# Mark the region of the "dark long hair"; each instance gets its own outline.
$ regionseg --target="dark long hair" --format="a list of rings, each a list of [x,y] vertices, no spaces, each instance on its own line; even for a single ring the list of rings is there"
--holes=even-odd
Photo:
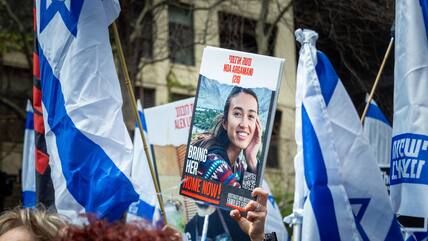
[[[229,112],[229,109],[232,98],[236,96],[241,93],[245,93],[250,95],[254,97],[257,103],[257,114],[259,111],[259,105],[258,98],[255,92],[248,88],[243,88],[235,85],[232,89],[226,100],[224,107],[223,113],[216,116],[213,127],[212,127],[211,131],[199,134],[193,142],[192,140],[192,145],[207,148],[209,153],[216,153],[220,155],[225,159],[228,160],[226,152],[227,148],[230,143],[227,133],[223,126],[223,125],[227,120]]]

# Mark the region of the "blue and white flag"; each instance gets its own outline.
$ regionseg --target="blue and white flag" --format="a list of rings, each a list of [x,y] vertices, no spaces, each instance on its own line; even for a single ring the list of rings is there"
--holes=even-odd
[[[155,187],[150,170],[138,124],[137,122],[134,133],[134,149],[131,176],[135,182],[135,184],[140,186],[143,192],[139,201],[131,205],[128,211],[127,220],[128,222],[136,220],[143,219],[156,225],[161,219],[157,196]],[[138,100],[137,103],[138,112],[141,120],[145,138],[147,143],[149,144],[147,127],[145,118],[140,100]],[[151,159],[153,160],[153,156],[150,152]]]
[[[390,158],[392,131],[392,126],[375,101],[372,99],[370,102],[366,116],[364,122],[364,134],[368,140],[370,146],[371,146],[376,158],[379,169],[380,168],[383,180],[389,190],[389,178],[390,168],[389,164]]]
[[[373,153],[366,139],[357,113],[350,98],[328,59],[322,52],[316,52],[315,43],[318,36],[315,32],[307,30],[296,30],[296,39],[302,44],[297,75],[296,113],[302,115],[295,121],[301,121],[301,125],[296,122],[296,137],[298,141],[298,147],[303,154],[303,169],[309,194],[304,206],[303,230],[302,234],[303,240],[372,240],[380,241],[403,240],[397,223]],[[312,237],[306,238],[309,233]]]
[[[426,241],[428,240],[427,237],[428,233],[426,232],[407,232],[405,236],[405,241]]]
[[[361,240],[358,234],[349,200],[343,184],[338,155],[331,140],[333,135],[328,117],[324,95],[329,94],[330,98],[332,93],[325,93],[322,88],[315,69],[317,62],[317,54],[315,45],[318,35],[312,31],[296,30],[296,39],[302,44],[297,72],[296,109],[296,140],[300,159],[296,160],[296,164],[303,166],[304,176],[308,192],[303,208],[304,212],[302,232],[302,241],[309,241],[325,240],[334,241],[357,241]]]
[[[371,100],[364,122],[364,133],[368,140],[370,145],[375,152],[377,162],[379,167],[383,168],[388,167],[389,169],[390,154],[391,144],[392,130],[392,126],[375,101]]]
[[[35,136],[34,132],[33,109],[29,100],[28,99],[26,107],[26,116],[25,129],[23,149],[22,170],[21,174],[22,182],[22,204],[24,208],[31,208],[35,207],[36,203],[36,182],[35,159]]]
[[[394,107],[391,160],[390,165],[390,193],[394,211],[400,215],[428,218],[428,100],[427,92],[428,88],[428,0],[414,0],[412,1],[396,1],[396,30],[394,90]],[[427,225],[425,221],[425,230]]]
[[[97,217],[112,220],[119,220],[132,202],[139,201],[140,193],[129,177],[132,159],[133,146],[122,117],[122,97],[109,39],[108,27],[119,14],[120,7],[117,0],[72,0],[58,1],[36,0],[38,48],[39,52],[43,111],[47,147],[50,158],[51,175],[55,191],[55,205],[58,212],[69,217],[73,220],[83,213],[94,213]]]
[[[287,231],[284,225],[282,216],[279,208],[272,194],[268,184],[264,179],[262,183],[262,188],[269,193],[267,207],[267,213],[265,225],[265,233],[268,233],[275,232],[279,241],[290,241],[289,236]]]

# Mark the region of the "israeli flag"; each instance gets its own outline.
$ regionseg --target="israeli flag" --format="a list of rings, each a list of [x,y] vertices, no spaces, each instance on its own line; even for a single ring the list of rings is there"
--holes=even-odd
[[[328,119],[326,106],[323,94],[328,94],[330,98],[332,93],[323,93],[315,69],[317,61],[317,55],[315,43],[318,36],[314,31],[296,30],[296,39],[302,44],[297,72],[296,109],[296,140],[301,159],[296,161],[303,166],[305,181],[309,193],[303,207],[304,212],[302,234],[302,241],[319,241],[361,240],[358,234],[349,200],[343,184],[338,156],[332,143],[328,141],[334,137]]]
[[[407,232],[405,236],[405,241],[427,241],[428,232]]]
[[[35,160],[35,139],[34,128],[33,109],[29,100],[27,100],[26,111],[26,116],[25,129],[23,149],[23,154],[21,174],[22,182],[22,204],[24,208],[34,208],[36,204],[36,183]]]
[[[324,54],[316,50],[315,43],[318,36],[315,32],[308,30],[296,30],[296,39],[302,44],[297,75],[296,112],[301,115],[296,126],[296,136],[300,132],[302,137],[298,137],[298,147],[302,151],[305,180],[309,194],[304,205],[303,227],[302,236],[303,240],[389,240],[403,240],[394,216],[390,202],[372,151],[367,140],[363,135],[363,130],[357,113],[350,98],[328,59]]]
[[[78,215],[84,213],[93,213],[99,218],[105,218],[111,221],[120,219],[131,203],[140,200],[140,193],[129,177],[133,155],[133,146],[122,117],[122,99],[119,82],[115,68],[109,37],[108,27],[120,12],[120,6],[117,0],[68,0],[58,1],[36,0],[38,46],[40,62],[43,112],[47,148],[50,158],[51,175],[55,191],[55,205],[58,212],[68,217],[73,221],[80,221]]]
[[[369,106],[364,122],[364,134],[368,140],[370,145],[375,152],[377,162],[379,167],[384,168],[389,167],[391,143],[392,131],[392,126],[375,101],[371,99]]]
[[[131,205],[128,211],[127,220],[129,222],[142,219],[156,225],[161,219],[156,190],[153,181],[143,143],[138,124],[137,122],[134,133],[134,148],[131,175],[136,184],[144,188],[144,194],[138,202],[131,204]],[[147,139],[148,135],[147,126],[140,99],[137,103],[138,112],[141,120],[145,138],[147,143],[150,143]],[[151,159],[153,160],[153,154],[150,152]]]
[[[394,109],[390,169],[390,193],[394,211],[400,215],[427,218],[428,214],[428,100],[427,92],[428,88],[428,0],[414,0],[412,1],[396,1],[396,33],[395,58]],[[425,230],[427,225],[425,220]]]
[[[392,126],[375,101],[372,99],[370,102],[366,116],[364,120],[364,135],[368,140],[371,147],[373,151],[384,182],[389,190],[389,175],[390,171],[389,164],[390,158],[392,130]]]
[[[269,193],[267,205],[267,214],[265,224],[265,233],[270,233],[275,232],[279,241],[289,241],[290,239],[287,231],[284,225],[282,216],[279,208],[274,198],[271,193],[271,191],[268,184],[264,179],[262,183],[262,188]]]

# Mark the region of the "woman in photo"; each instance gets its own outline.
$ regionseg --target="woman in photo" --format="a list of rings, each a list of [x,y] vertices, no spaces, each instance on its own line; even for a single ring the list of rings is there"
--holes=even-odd
[[[234,87],[231,91],[225,103],[223,114],[217,116],[213,130],[207,133],[199,134],[193,142],[192,145],[205,148],[209,151],[206,160],[199,163],[198,170],[198,175],[204,178],[219,181],[227,185],[241,188],[244,171],[256,173],[258,164],[257,155],[259,149],[261,145],[261,136],[262,132],[259,117],[259,105],[257,96],[253,90],[240,87]],[[245,158],[246,164],[246,169],[244,162],[243,158]]]

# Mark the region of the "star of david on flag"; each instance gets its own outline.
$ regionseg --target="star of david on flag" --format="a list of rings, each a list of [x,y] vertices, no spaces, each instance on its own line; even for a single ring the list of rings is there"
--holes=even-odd
[[[132,143],[122,117],[122,98],[109,39],[108,26],[118,16],[120,9],[118,1],[114,0],[95,1],[89,0],[50,0],[36,0],[37,30],[43,110],[47,148],[50,158],[51,175],[55,193],[55,206],[59,213],[69,217],[73,222],[79,222],[80,214],[93,213],[99,218],[107,219],[111,221],[120,219],[131,203],[138,202],[141,198],[141,191],[130,178],[133,149]]]
[[[302,185],[296,184],[296,188],[304,189],[296,192],[306,196],[297,196],[296,201],[304,200],[303,207],[294,206],[296,210],[303,208],[304,212],[302,231],[302,240],[360,240],[364,241],[375,240],[403,240],[399,228],[392,210],[391,204],[373,153],[363,132],[359,118],[350,98],[328,59],[323,53],[316,50],[315,45],[318,36],[314,31],[298,29],[296,33],[296,38],[302,45],[300,53],[297,75],[296,106],[296,139],[298,150],[295,161],[297,175],[304,175]]]

